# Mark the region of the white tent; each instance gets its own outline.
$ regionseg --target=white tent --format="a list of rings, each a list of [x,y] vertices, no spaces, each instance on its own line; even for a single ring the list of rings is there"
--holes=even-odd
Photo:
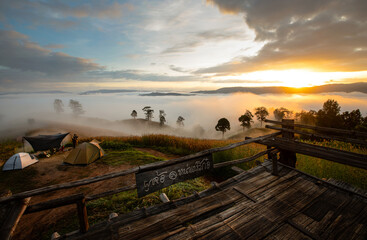
[[[9,158],[3,166],[3,171],[10,170],[22,169],[37,162],[38,162],[38,160],[35,156],[31,155],[28,153],[21,152],[21,153],[14,154],[13,156]]]

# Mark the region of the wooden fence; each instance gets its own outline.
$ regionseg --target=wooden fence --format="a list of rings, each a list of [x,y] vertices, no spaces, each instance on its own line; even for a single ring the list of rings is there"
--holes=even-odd
[[[280,122],[270,120],[266,120],[266,122],[280,125],[281,127],[267,125],[266,127],[272,129],[280,131],[271,134],[255,138],[247,138],[243,141],[225,146],[206,150],[175,159],[166,161],[152,163],[122,171],[111,173],[104,175],[80,180],[72,182],[53,185],[24,192],[15,194],[8,197],[0,198],[0,204],[13,204],[14,208],[9,208],[7,216],[0,230],[0,239],[10,239],[14,231],[19,220],[23,214],[29,214],[68,205],[75,205],[77,210],[80,227],[80,232],[84,233],[88,231],[89,226],[86,208],[86,202],[122,192],[141,188],[136,184],[119,188],[90,196],[86,196],[82,193],[47,201],[32,205],[28,205],[31,197],[64,189],[73,188],[123,176],[130,174],[135,174],[137,175],[151,171],[157,172],[165,168],[166,178],[176,179],[177,172],[188,175],[181,180],[193,178],[198,176],[197,172],[201,169],[201,165],[196,162],[192,167],[188,167],[186,172],[181,168],[182,164],[192,162],[196,159],[200,160],[215,153],[232,149],[244,145],[252,143],[259,143],[267,146],[267,150],[258,153],[253,156],[220,163],[212,164],[210,168],[219,168],[252,161],[262,156],[266,155],[273,161],[273,170],[272,174],[278,175],[278,163],[294,167],[296,160],[296,153],[322,158],[332,161],[360,168],[367,169],[367,155],[353,153],[335,149],[299,142],[294,139],[294,134],[303,134],[307,136],[313,136],[321,138],[340,140],[366,146],[367,133],[326,128],[305,125],[295,124],[293,120],[284,120]],[[300,128],[304,128],[319,131],[332,133],[329,135],[325,135],[318,133],[311,133],[298,130]],[[153,179],[155,184],[160,184],[163,178],[154,177]],[[347,137],[335,136],[340,133],[349,136]],[[182,169],[173,169],[177,166]],[[149,183],[144,181],[143,185]],[[137,182],[140,186],[143,183]],[[190,174],[195,172],[190,178]],[[280,152],[278,160],[278,152]],[[163,184],[164,187],[168,186]]]

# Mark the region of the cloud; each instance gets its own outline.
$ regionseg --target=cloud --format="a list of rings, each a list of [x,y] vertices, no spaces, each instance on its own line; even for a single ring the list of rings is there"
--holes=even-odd
[[[65,48],[65,45],[59,44],[49,44],[44,46],[45,48],[54,49],[61,49]]]
[[[77,3],[74,1],[63,1],[59,0],[53,1],[41,1],[19,0],[15,1],[11,0],[2,0],[0,3],[0,8],[3,12],[1,17],[2,21],[7,18],[12,18],[13,16],[17,16],[17,21],[22,21],[34,26],[43,25],[47,25],[59,28],[69,28],[78,25],[80,20],[85,18],[108,19],[120,19],[125,11],[131,11],[134,7],[130,4],[121,4],[117,2],[109,3],[105,1],[91,1],[83,3]]]
[[[276,69],[306,68],[318,71],[359,71],[366,70],[367,62],[367,13],[367,2],[363,0],[327,0],[323,1],[313,0],[308,1],[298,0],[220,0],[207,0],[216,5],[225,14],[243,14],[246,24],[256,32],[256,40],[266,43],[256,56],[238,58],[234,61],[209,68],[199,69],[196,73],[240,73],[263,70]]]
[[[123,70],[119,71],[94,71],[89,73],[89,76],[92,77],[99,79],[116,79],[123,80],[121,79],[128,80],[147,81],[158,82],[178,82],[197,81],[198,77],[193,76],[189,75],[183,76],[171,76],[163,74],[159,74],[149,73],[143,71],[137,70]]]
[[[192,71],[188,70],[187,70],[183,68],[175,66],[176,65],[170,65],[169,68],[174,71],[182,73],[188,73]]]
[[[54,52],[48,49],[42,47],[36,43],[29,41],[27,36],[18,32],[14,31],[0,30],[0,65],[12,69],[23,71],[43,73],[50,77],[59,76],[66,76],[75,74],[79,74],[94,70],[101,70],[105,68],[88,59],[75,57],[59,52]]]

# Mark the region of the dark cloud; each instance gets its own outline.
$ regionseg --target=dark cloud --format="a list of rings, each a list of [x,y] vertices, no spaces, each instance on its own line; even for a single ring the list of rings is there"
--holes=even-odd
[[[366,70],[367,62],[367,13],[367,1],[361,0],[327,0],[323,1],[313,0],[305,1],[299,0],[207,0],[219,7],[223,13],[243,14],[246,22],[249,27],[255,30],[256,40],[267,42],[255,57],[244,57],[237,61],[231,62],[210,68],[197,70],[197,73],[223,73],[244,72],[273,69],[310,68],[320,71],[359,71]]]
[[[180,67],[178,67],[174,65],[170,65],[169,68],[174,71],[184,73],[188,73],[192,71],[185,69],[184,69]]]
[[[88,76],[93,77],[99,79],[119,79],[143,81],[164,82],[177,82],[196,81],[199,79],[198,78],[190,75],[184,76],[171,76],[163,74],[157,74],[147,73],[143,71],[135,70],[122,70],[120,71],[98,71],[90,72]]]
[[[65,76],[82,73],[93,70],[101,70],[103,67],[87,59],[75,57],[59,52],[54,52],[28,40],[27,36],[15,31],[0,30],[0,65],[8,68],[23,71],[42,73],[51,78],[57,76]]]

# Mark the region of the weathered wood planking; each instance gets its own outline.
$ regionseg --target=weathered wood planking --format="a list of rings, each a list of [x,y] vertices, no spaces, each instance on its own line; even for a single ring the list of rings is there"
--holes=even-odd
[[[193,159],[183,162],[154,170],[144,171],[140,172],[136,174],[136,182],[138,197],[142,197],[148,194],[169,186],[173,184],[198,177],[210,172],[213,167],[213,162],[211,153],[202,157]]]

